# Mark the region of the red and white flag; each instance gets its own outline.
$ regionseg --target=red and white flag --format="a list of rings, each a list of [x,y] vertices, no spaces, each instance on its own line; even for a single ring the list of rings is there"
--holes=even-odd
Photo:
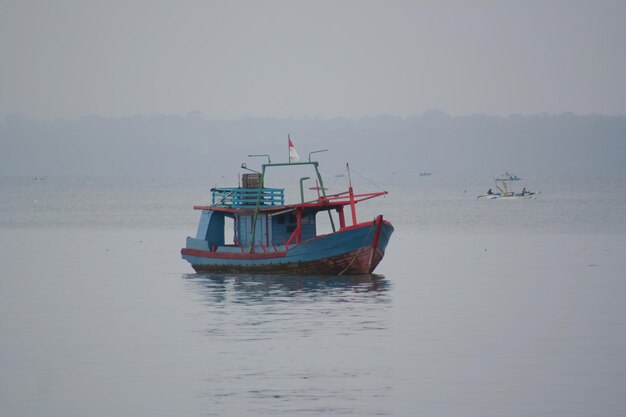
[[[289,162],[298,162],[300,159],[298,154],[292,141],[291,140],[289,135],[288,134],[289,152]]]

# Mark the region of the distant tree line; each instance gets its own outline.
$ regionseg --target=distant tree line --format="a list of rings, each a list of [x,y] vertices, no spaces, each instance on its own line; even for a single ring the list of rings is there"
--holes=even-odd
[[[287,133],[291,136],[301,157],[306,160],[310,151],[328,148],[330,152],[315,155],[327,172],[341,172],[347,160],[361,171],[376,174],[411,174],[423,171],[438,173],[480,173],[495,175],[505,170],[520,173],[626,172],[626,116],[576,115],[571,113],[500,117],[484,115],[454,117],[440,111],[429,111],[414,117],[377,116],[354,119],[289,119],[245,118],[234,120],[205,120],[196,111],[186,116],[155,115],[120,118],[86,117],[75,121],[61,120],[35,120],[12,114],[0,122],[0,175],[47,175],[202,176],[212,177],[235,172],[241,163],[247,161],[251,166],[262,161],[247,159],[248,154],[270,154],[275,162],[287,160]]]

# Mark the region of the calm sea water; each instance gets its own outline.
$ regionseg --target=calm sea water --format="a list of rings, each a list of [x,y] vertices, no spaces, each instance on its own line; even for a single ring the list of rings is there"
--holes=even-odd
[[[492,185],[481,177],[389,177],[355,183],[358,191],[388,188],[390,195],[359,206],[360,220],[382,213],[397,228],[376,276],[334,277],[197,275],[178,255],[186,235],[194,234],[198,214],[190,207],[208,202],[208,187],[223,183],[218,180],[79,178],[0,178],[0,416],[39,416],[384,415],[397,416],[626,416],[626,183],[626,177],[540,176],[524,178],[524,186],[542,193],[537,200],[484,201],[474,198]]]

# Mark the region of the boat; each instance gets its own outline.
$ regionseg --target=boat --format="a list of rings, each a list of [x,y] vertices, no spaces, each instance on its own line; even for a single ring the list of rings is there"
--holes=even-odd
[[[430,176],[433,174],[429,172],[421,172],[420,171],[419,176]]]
[[[512,199],[510,200],[519,199],[532,199],[537,197],[540,192],[534,192],[528,191],[524,186],[522,192],[514,192],[510,183],[512,181],[516,181],[518,180],[513,180],[507,177],[494,178],[496,191],[491,188],[484,194],[477,196],[478,199]]]
[[[499,177],[508,181],[517,181],[521,180],[521,178],[514,174],[508,173],[510,172],[506,172]]]
[[[394,230],[392,224],[380,215],[371,220],[357,222],[356,204],[376,197],[387,195],[387,191],[359,194],[354,194],[348,168],[348,190],[340,193],[327,195],[317,161],[311,161],[311,154],[316,152],[310,152],[308,162],[292,161],[291,155],[288,163],[272,163],[269,155],[264,155],[268,162],[261,165],[261,171],[255,171],[242,164],[241,168],[252,172],[242,174],[240,184],[234,188],[211,188],[212,200],[210,205],[194,206],[201,214],[195,237],[187,237],[185,246],[181,251],[182,258],[188,261],[196,272],[319,275],[371,274],[383,258],[387,245]],[[299,178],[300,202],[285,204],[285,188],[268,188],[265,183],[267,171],[277,168],[293,168],[305,166],[314,172],[317,182],[317,199],[304,201],[303,181],[310,177]],[[328,216],[332,231],[328,233],[318,233],[318,216]],[[233,226],[227,231],[226,224]]]

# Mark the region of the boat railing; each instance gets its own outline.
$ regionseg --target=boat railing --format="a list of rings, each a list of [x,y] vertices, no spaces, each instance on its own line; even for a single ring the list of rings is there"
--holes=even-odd
[[[340,193],[321,196],[316,200],[312,201],[317,203],[321,202],[331,204],[350,204],[351,200],[350,191],[346,191]],[[378,192],[357,194],[353,194],[352,197],[355,203],[361,202],[369,199],[388,194],[388,191],[382,191]]]
[[[239,208],[247,208],[255,207],[257,203],[261,206],[284,206],[284,189],[274,188],[212,188],[212,205],[215,206]]]

